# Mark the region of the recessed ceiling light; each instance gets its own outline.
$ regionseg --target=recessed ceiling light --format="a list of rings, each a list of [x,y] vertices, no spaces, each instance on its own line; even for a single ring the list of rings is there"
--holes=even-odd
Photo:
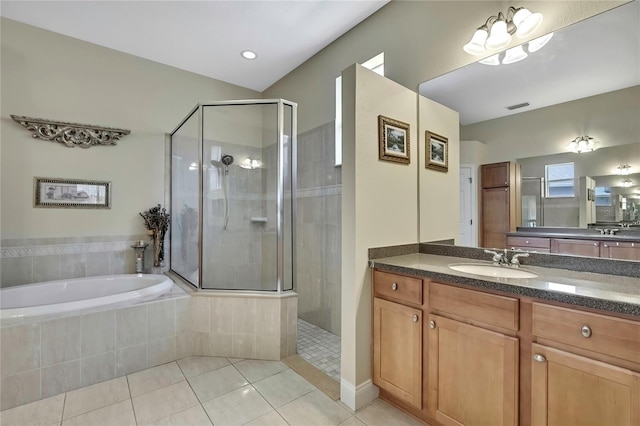
[[[248,50],[244,50],[246,51],[241,52],[242,57],[249,60],[252,60],[257,58],[257,54],[255,52]]]

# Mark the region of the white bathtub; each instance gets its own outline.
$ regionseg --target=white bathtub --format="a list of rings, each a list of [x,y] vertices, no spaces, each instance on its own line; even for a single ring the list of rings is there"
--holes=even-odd
[[[101,276],[43,282],[18,286],[0,290],[0,319],[36,317],[41,315],[60,314],[68,313],[97,307],[152,299],[169,291],[174,284],[172,280],[164,275],[130,274],[123,275]]]

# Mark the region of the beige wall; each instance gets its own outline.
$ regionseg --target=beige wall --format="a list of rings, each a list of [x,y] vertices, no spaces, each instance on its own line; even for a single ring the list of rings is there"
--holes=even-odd
[[[144,232],[139,212],[164,201],[164,134],[171,131],[197,102],[262,97],[257,92],[101,47],[3,18],[1,22],[2,53],[1,72],[1,125],[1,170],[2,185],[1,228],[2,238],[30,238],[114,235],[136,235]],[[38,209],[33,207],[33,176],[103,180],[112,182],[112,208],[108,210]],[[12,114],[131,129],[132,133],[121,140],[117,146],[103,146],[86,149],[66,147],[62,144],[33,139],[28,132],[9,118]]]
[[[466,140],[478,140],[486,143],[486,162],[491,163],[567,152],[567,146],[570,141],[581,135],[589,135],[600,141],[600,147],[607,147],[637,143],[640,139],[640,126],[637,121],[640,116],[640,85],[628,88],[509,116],[461,127],[461,137]]]
[[[341,371],[342,377],[342,400],[352,407],[351,402],[358,406],[358,401],[345,401],[345,393],[354,393],[356,385],[361,385],[370,379],[371,299],[370,271],[367,266],[368,248],[417,242],[417,168],[419,163],[417,145],[417,109],[416,93],[370,71],[358,65],[353,65],[342,73],[343,119],[342,274],[342,310],[343,314]],[[378,160],[378,114],[410,124],[411,162],[409,165]]]
[[[418,148],[419,198],[420,209],[419,218],[419,241],[433,241],[449,239],[457,237],[459,230],[459,197],[455,196],[460,185],[459,173],[460,159],[459,126],[459,113],[422,96],[418,96],[419,102],[419,130],[417,144]],[[446,173],[426,168],[425,164],[427,148],[425,140],[425,131],[429,131],[448,139],[448,169]]]

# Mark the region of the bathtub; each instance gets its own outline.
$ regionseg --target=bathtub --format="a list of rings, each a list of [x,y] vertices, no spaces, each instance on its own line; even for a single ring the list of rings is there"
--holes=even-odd
[[[133,303],[157,297],[169,291],[174,284],[171,279],[163,275],[141,274],[124,274],[119,275],[90,277],[43,282],[12,287],[0,290],[0,319],[22,318],[37,317],[44,315],[66,314],[87,309],[129,302]]]

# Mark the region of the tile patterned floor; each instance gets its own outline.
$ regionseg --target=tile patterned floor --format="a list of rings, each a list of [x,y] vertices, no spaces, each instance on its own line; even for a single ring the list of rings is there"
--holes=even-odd
[[[336,380],[340,382],[340,356],[341,346],[340,337],[310,323],[298,318],[298,344],[297,351],[299,356],[304,359]]]
[[[257,425],[309,426],[313,425],[342,426],[420,426],[420,422],[379,399],[355,413],[339,402],[334,401],[281,362],[209,357],[191,357],[149,369],[0,412],[0,423],[4,426],[66,426],[205,425],[212,426]]]

